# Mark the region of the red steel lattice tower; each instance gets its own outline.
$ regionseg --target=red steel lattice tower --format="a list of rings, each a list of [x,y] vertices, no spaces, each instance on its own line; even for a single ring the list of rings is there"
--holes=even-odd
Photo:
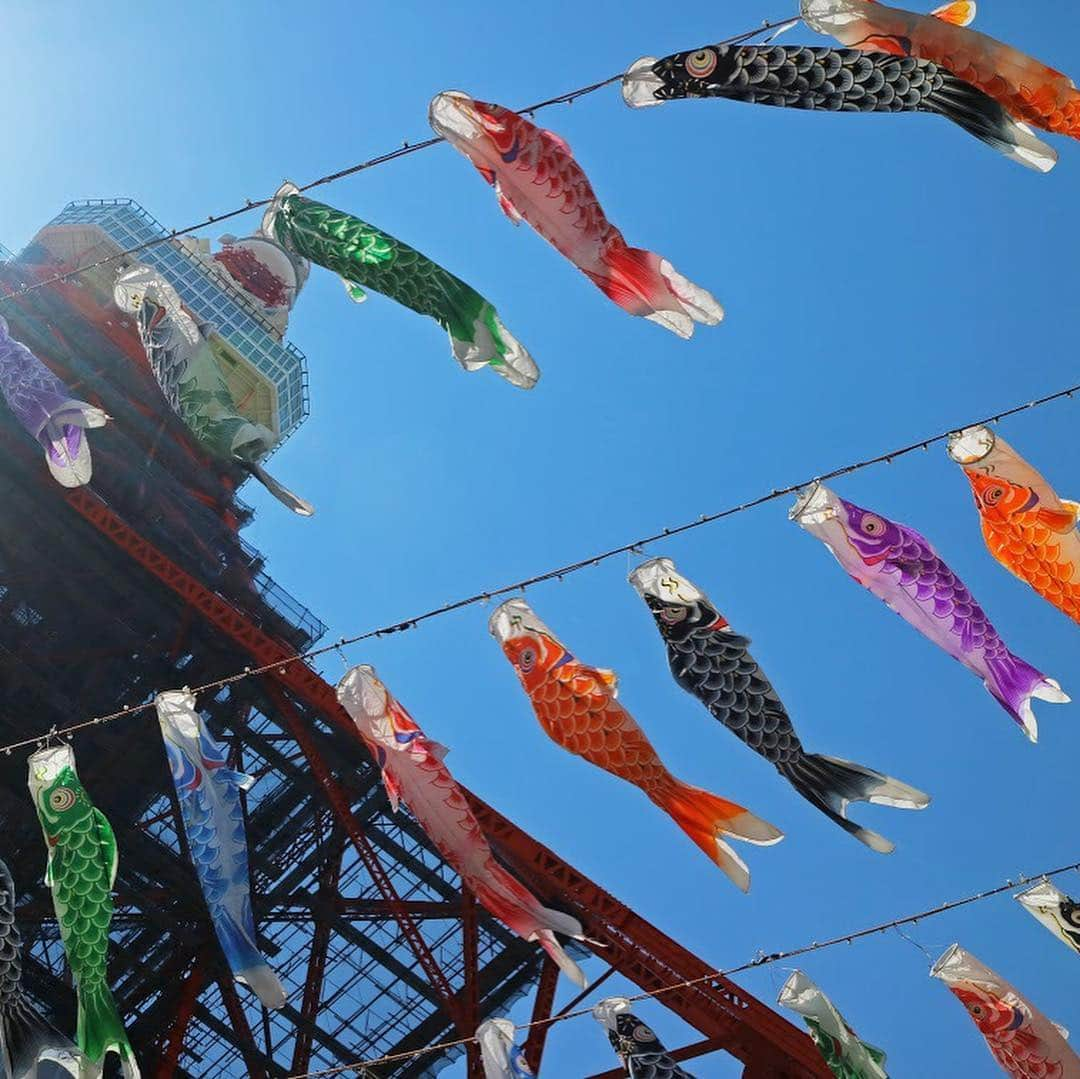
[[[160,690],[209,682],[245,668],[273,665],[268,673],[234,682],[200,704],[212,728],[232,746],[237,766],[260,779],[246,801],[255,915],[264,947],[290,995],[285,1009],[270,1014],[232,980],[221,958],[186,851],[156,723],[124,720],[80,734],[77,746],[83,782],[114,825],[121,852],[109,974],[146,1076],[278,1077],[416,1050],[471,1035],[480,1021],[531,992],[535,1020],[551,1016],[557,970],[537,947],[517,938],[476,904],[406,812],[392,816],[376,770],[327,682],[293,655],[311,646],[325,628],[265,575],[262,556],[239,538],[250,512],[234,495],[243,473],[207,455],[168,406],[149,369],[136,329],[110,300],[117,264],[21,295],[18,288],[165,232],[134,203],[119,201],[72,204],[25,251],[0,265],[0,289],[11,330],[64,379],[77,396],[105,408],[113,422],[92,434],[95,475],[90,487],[66,492],[51,481],[35,443],[0,409],[0,488],[6,511],[0,525],[0,738],[5,742],[144,701]],[[579,917],[599,959],[590,972],[617,973],[647,992],[702,978],[659,999],[701,1034],[676,1054],[682,1060],[721,1050],[739,1059],[752,1079],[805,1079],[829,1074],[807,1036],[628,908],[472,794],[475,813],[502,861],[544,901]],[[175,240],[155,248],[155,264],[215,331],[271,412],[276,434],[287,435],[306,413],[303,358],[264,322],[246,296]],[[21,925],[29,941],[26,987],[63,1029],[74,1029],[74,999],[42,874],[41,834],[25,791],[25,758],[0,756],[3,855],[16,874]],[[460,1049],[426,1054],[371,1068],[369,1074],[400,1077],[431,1075]],[[548,1027],[537,1026],[526,1043],[529,1059],[539,1064]],[[467,1074],[479,1077],[479,1062],[467,1048]]]

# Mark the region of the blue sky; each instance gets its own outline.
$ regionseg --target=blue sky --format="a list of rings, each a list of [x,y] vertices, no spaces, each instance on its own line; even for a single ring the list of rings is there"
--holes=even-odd
[[[312,417],[273,460],[273,471],[319,507],[315,520],[295,519],[249,487],[260,514],[247,536],[269,554],[272,574],[342,635],[393,622],[942,430],[1076,381],[1077,145],[1052,136],[1063,160],[1049,177],[1024,171],[936,116],[818,116],[710,100],[631,113],[614,88],[540,115],[572,145],[610,216],[633,244],[657,251],[726,304],[728,321],[685,342],[621,312],[528,228],[513,229],[464,158],[441,146],[322,189],[321,197],[415,244],[486,293],[544,370],[537,390],[522,394],[487,372],[461,373],[438,327],[376,295],[356,309],[330,274],[314,272],[289,333],[310,358]],[[899,842],[893,857],[874,856],[828,822],[671,682],[653,621],[624,578],[634,563],[623,558],[529,592],[530,603],[583,661],[619,671],[622,696],[675,774],[741,802],[787,831],[780,846],[747,850],[754,886],[744,897],[640,794],[547,741],[477,606],[348,654],[372,663],[431,736],[450,745],[455,775],[640,912],[718,968],[855,929],[1074,859],[1076,707],[1040,706],[1041,744],[1031,747],[974,678],[846,579],[823,547],[785,519],[785,501],[653,546],[710,593],[776,684],[807,747],[872,765],[934,794],[924,814],[858,807],[855,815]],[[8,4],[6,19],[6,186],[0,240],[17,249],[70,198],[129,195],[174,227],[427,135],[427,100],[451,87],[514,107],[611,75],[639,56],[696,47],[792,12],[791,0],[571,3],[478,5],[208,2],[166,5]],[[998,1074],[961,1007],[927,974],[929,959],[958,939],[1063,1025],[1080,1030],[1075,957],[1005,897],[910,930],[825,952],[803,961],[863,1037],[886,1048],[894,1075]],[[983,548],[966,481],[939,447],[837,483],[838,493],[920,529],[968,584],[1012,648],[1080,697],[1079,629],[1000,568]],[[985,0],[978,25],[1066,71],[1080,72],[1080,10],[1063,0],[1021,4]],[[1001,432],[1069,497],[1080,497],[1075,404],[1066,402],[1009,421]],[[575,1020],[552,1032],[544,1075],[577,1076],[612,1066],[610,1051],[591,1019]],[[658,1005],[639,1009],[671,1045],[694,1038]],[[781,965],[740,980],[770,1003],[785,975]],[[739,1074],[731,1060],[717,1055],[692,1066],[699,1079]]]

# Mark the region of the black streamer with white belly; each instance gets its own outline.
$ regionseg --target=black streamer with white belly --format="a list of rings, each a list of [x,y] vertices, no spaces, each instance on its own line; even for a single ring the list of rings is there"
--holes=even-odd
[[[631,573],[629,580],[648,605],[666,646],[670,669],[677,683],[703,703],[712,715],[748,746],[775,766],[799,793],[833,821],[875,851],[890,853],[893,843],[847,819],[846,810],[849,802],[864,801],[904,808],[923,808],[930,802],[927,795],[884,774],[842,759],[806,752],[774,687],[749,652],[749,639],[734,632],[705,594],[678,572],[670,559],[653,559]]]
[[[921,112],[944,116],[996,150],[1031,168],[1049,172],[1057,160],[1056,152],[1010,116],[1003,106],[974,86],[931,61],[886,53],[827,47],[717,44],[660,58],[644,57],[633,64],[623,76],[623,99],[634,108],[687,98],[723,98],[747,103],[815,111],[875,113]]]

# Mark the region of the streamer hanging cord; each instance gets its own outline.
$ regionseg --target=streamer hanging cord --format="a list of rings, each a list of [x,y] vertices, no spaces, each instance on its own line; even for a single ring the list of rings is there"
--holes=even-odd
[[[257,667],[247,667],[232,675],[190,689],[196,696],[234,683],[251,676],[285,668],[291,663],[307,661],[364,641],[414,629],[423,622],[500,597],[523,591],[529,587],[555,579],[562,580],[567,576],[628,553],[641,553],[641,548],[691,531],[791,495],[813,484],[846,476],[878,464],[887,463],[945,441],[957,430],[993,424],[1007,418],[1080,393],[1080,383],[976,421],[970,422],[890,451],[807,478],[715,512],[702,514],[695,520],[674,526],[524,579],[462,598],[394,623],[337,640],[327,645]],[[0,750],[8,756],[16,749],[43,746],[47,737],[64,738],[90,727],[153,711],[154,704],[150,701],[3,746]]]
[[[50,285],[67,281],[89,271],[139,253],[147,249],[267,206],[273,201],[271,196],[256,200],[246,199],[244,205],[223,213],[210,215],[196,223],[180,229],[171,230],[168,234],[31,284],[20,287],[0,297],[0,307],[12,299],[26,295]],[[443,143],[442,137],[431,137],[414,143],[404,142],[400,147],[308,182],[297,189],[305,192]],[[524,107],[519,112],[529,114],[559,104],[569,104],[621,80],[624,73],[620,72],[607,78]],[[765,20],[760,26],[727,39],[722,44],[738,44],[768,33],[779,33],[800,21],[797,17],[775,22]]]

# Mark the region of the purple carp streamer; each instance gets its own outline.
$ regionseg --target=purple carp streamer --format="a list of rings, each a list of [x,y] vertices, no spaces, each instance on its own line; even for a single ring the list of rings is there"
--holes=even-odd
[[[1080,1079],[1080,1060],[1067,1043],[1062,1031],[1042,1014],[1009,983],[960,946],[954,943],[931,969],[931,976],[940,979],[964,1006],[983,1036],[994,1059],[1014,1079]]]
[[[1050,882],[1045,880],[1016,895],[1016,899],[1030,914],[1074,952],[1080,953],[1080,905]]]
[[[848,803],[862,801],[906,809],[923,809],[931,802],[928,795],[886,775],[843,759],[805,752],[778,694],[748,651],[750,640],[734,631],[705,594],[676,570],[672,560],[661,558],[648,561],[630,573],[629,581],[650,609],[667,649],[669,666],[677,684],[704,704],[711,714],[754,751],[769,761],[797,792],[846,831],[875,851],[891,854],[894,843],[846,818]]]
[[[630,1009],[630,1000],[620,997],[612,997],[599,1002],[593,1009],[593,1016],[604,1028],[611,1044],[626,1071],[627,1079],[695,1079],[692,1075],[680,1067],[672,1058],[651,1028],[635,1016]]]
[[[101,409],[75,398],[70,389],[27,347],[10,336],[7,321],[0,315],[0,391],[18,422],[42,446],[50,473],[61,486],[72,488],[87,485],[92,477],[91,449],[83,430],[105,426],[109,418]]]
[[[1048,172],[1057,162],[1057,153],[1012,117],[998,101],[933,62],[881,52],[801,46],[716,44],[658,59],[650,56],[637,60],[622,77],[622,93],[627,104],[637,109],[683,98],[721,98],[755,104],[814,111],[877,113],[921,112],[943,116],[1002,154],[1030,168]]]
[[[1031,702],[1033,698],[1061,704],[1070,700],[1057,683],[1010,651],[970,592],[924,537],[912,529],[845,501],[819,483],[801,496],[789,515],[804,529],[825,543],[849,575],[951,656],[975,673],[1033,743],[1037,739],[1038,729]]]

